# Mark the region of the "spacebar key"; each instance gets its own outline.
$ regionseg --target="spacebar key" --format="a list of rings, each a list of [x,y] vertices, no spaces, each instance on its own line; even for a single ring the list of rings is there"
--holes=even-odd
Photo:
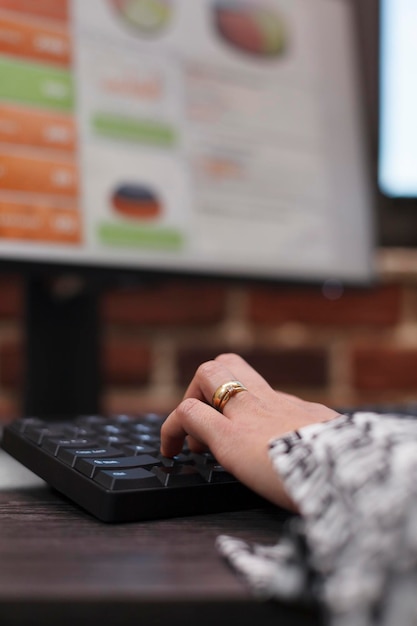
[[[154,474],[142,468],[133,468],[135,469],[115,470],[103,470],[98,472],[94,477],[94,481],[99,483],[104,487],[110,490],[123,490],[149,488],[161,486],[159,481]]]

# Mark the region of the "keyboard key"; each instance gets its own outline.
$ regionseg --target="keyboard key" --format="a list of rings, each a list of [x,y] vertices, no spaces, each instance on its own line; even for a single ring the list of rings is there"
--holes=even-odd
[[[49,437],[44,439],[41,443],[41,447],[55,456],[56,456],[61,448],[91,448],[98,444],[93,440],[85,438],[74,439],[68,438],[53,438]]]
[[[167,416],[158,414],[156,413],[146,413],[142,415],[141,414],[139,422],[146,423],[154,425],[157,430],[159,431],[161,427]]]
[[[159,445],[155,446],[151,446],[146,444],[131,444],[129,445],[123,446],[123,450],[127,456],[145,454],[157,455],[159,452]]]
[[[152,423],[139,423],[131,426],[131,432],[139,435],[144,434],[154,434],[158,432],[158,431]]]
[[[105,448],[96,447],[87,449],[79,448],[61,448],[56,457],[65,463],[73,467],[75,464],[78,458],[109,458],[123,456],[122,452],[113,448]]]
[[[143,468],[133,468],[135,469],[117,470],[107,470],[99,472],[95,475],[94,480],[109,490],[128,490],[160,487],[160,483],[154,474]]]
[[[158,459],[149,455],[139,455],[141,456],[112,458],[97,458],[93,459],[89,458],[78,458],[75,463],[75,469],[92,478],[98,470],[107,469],[117,470],[135,467],[152,467],[158,464]]]
[[[13,427],[18,429],[18,431],[22,434],[28,429],[32,427],[45,427],[45,422],[39,418],[33,417],[27,417],[13,424]]]
[[[96,437],[96,433],[93,429],[84,427],[79,425],[69,425],[67,424],[63,430],[64,434],[69,437],[74,438],[78,437],[83,438],[87,437],[94,438]]]
[[[191,455],[181,453],[173,457],[166,457],[161,454],[158,454],[157,457],[164,466],[171,467],[181,464],[183,465],[188,464],[194,464],[194,461]]]
[[[134,423],[135,423],[135,421],[134,417],[129,415],[123,414],[116,414],[118,415],[114,415],[109,418],[109,423],[112,423],[116,425],[123,425],[128,426]]]
[[[63,435],[65,434],[56,429],[51,429],[48,427],[29,427],[25,432],[25,437],[38,445],[40,445],[45,437],[58,436],[61,434]]]
[[[98,437],[97,441],[102,444],[106,444],[109,446],[113,446],[118,448],[122,446],[127,445],[130,443],[130,439],[126,437],[122,436],[108,435],[104,435]]]
[[[172,487],[197,485],[207,483],[197,469],[188,465],[178,466],[168,467],[164,466],[160,467],[155,467],[153,471],[163,485]]]
[[[204,465],[197,467],[202,476],[210,483],[215,483],[236,482],[235,477],[224,469],[221,465],[213,463]]]
[[[82,416],[78,416],[75,422],[78,425],[80,425],[93,428],[99,425],[108,423],[108,419],[103,416],[95,415],[86,415]]]
[[[194,451],[191,455],[197,465],[202,465],[211,464],[215,462],[215,458],[213,456],[210,452],[198,453],[194,453]]]
[[[126,428],[125,428],[121,425],[110,424],[106,424],[104,425],[99,425],[96,429],[96,431],[102,433],[102,434],[113,435],[117,435],[121,436],[127,433]]]
[[[131,438],[132,442],[135,442],[139,444],[155,445],[159,448],[160,443],[160,439],[158,436],[149,434],[144,434],[146,433],[141,434],[135,433],[137,434],[131,435]]]

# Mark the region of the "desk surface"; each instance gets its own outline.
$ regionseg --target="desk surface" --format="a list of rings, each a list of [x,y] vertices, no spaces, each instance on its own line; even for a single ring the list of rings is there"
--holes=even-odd
[[[198,622],[198,626],[229,624],[252,625],[257,619],[263,626],[272,625],[318,624],[318,615],[304,608],[257,601],[219,556],[214,544],[217,535],[224,533],[266,544],[275,543],[285,516],[278,510],[257,510],[116,525],[103,524],[76,507],[48,488],[46,484],[0,450],[0,621],[1,625],[55,624],[59,626],[93,624],[121,626],[130,625],[189,624]]]

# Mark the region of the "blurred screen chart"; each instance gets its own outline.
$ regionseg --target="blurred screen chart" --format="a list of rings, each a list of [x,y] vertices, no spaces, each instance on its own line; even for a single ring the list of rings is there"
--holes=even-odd
[[[78,165],[76,155],[77,131],[74,110],[74,91],[72,71],[72,44],[67,4],[61,1],[32,3],[21,0],[16,2],[0,1],[0,237],[6,239],[18,239],[79,245],[82,240],[82,221],[79,209],[80,198]]]
[[[285,50],[286,37],[285,22],[277,11],[267,10],[266,5],[253,4],[238,0],[218,0],[214,6],[214,17],[219,33],[226,41],[247,53],[266,56],[280,54]]]
[[[172,4],[171,0],[112,0],[111,2],[120,19],[126,23],[133,31],[137,30],[138,34],[150,34],[158,32],[169,24],[172,13]]]
[[[359,112],[348,3],[341,0],[45,0],[0,0],[0,256],[88,264],[276,277],[321,276],[345,273],[355,279],[368,272],[369,238],[366,185],[361,169],[363,153],[358,127]],[[358,253],[352,256],[347,235],[355,237]]]

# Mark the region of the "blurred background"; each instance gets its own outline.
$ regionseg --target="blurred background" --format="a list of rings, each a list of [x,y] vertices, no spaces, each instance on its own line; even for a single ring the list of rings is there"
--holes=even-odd
[[[347,0],[354,8],[356,44],[359,56],[365,118],[365,130],[371,165],[370,170],[376,217],[375,280],[368,286],[263,283],[251,280],[201,279],[183,276],[163,277],[144,282],[132,280],[106,281],[99,291],[97,302],[101,333],[99,405],[103,412],[168,411],[176,404],[199,363],[227,350],[240,353],[277,388],[337,407],[371,403],[417,401],[417,201],[411,196],[381,193],[378,181],[380,147],[381,29],[381,6],[377,0]],[[8,263],[2,265],[0,276],[0,419],[4,423],[20,415],[25,409],[22,399],[27,379],[27,305],[26,276],[19,266]],[[9,16],[19,3],[0,1],[0,17]],[[67,294],[74,287],[73,278],[64,276],[56,286]],[[406,0],[397,1],[405,6]]]

